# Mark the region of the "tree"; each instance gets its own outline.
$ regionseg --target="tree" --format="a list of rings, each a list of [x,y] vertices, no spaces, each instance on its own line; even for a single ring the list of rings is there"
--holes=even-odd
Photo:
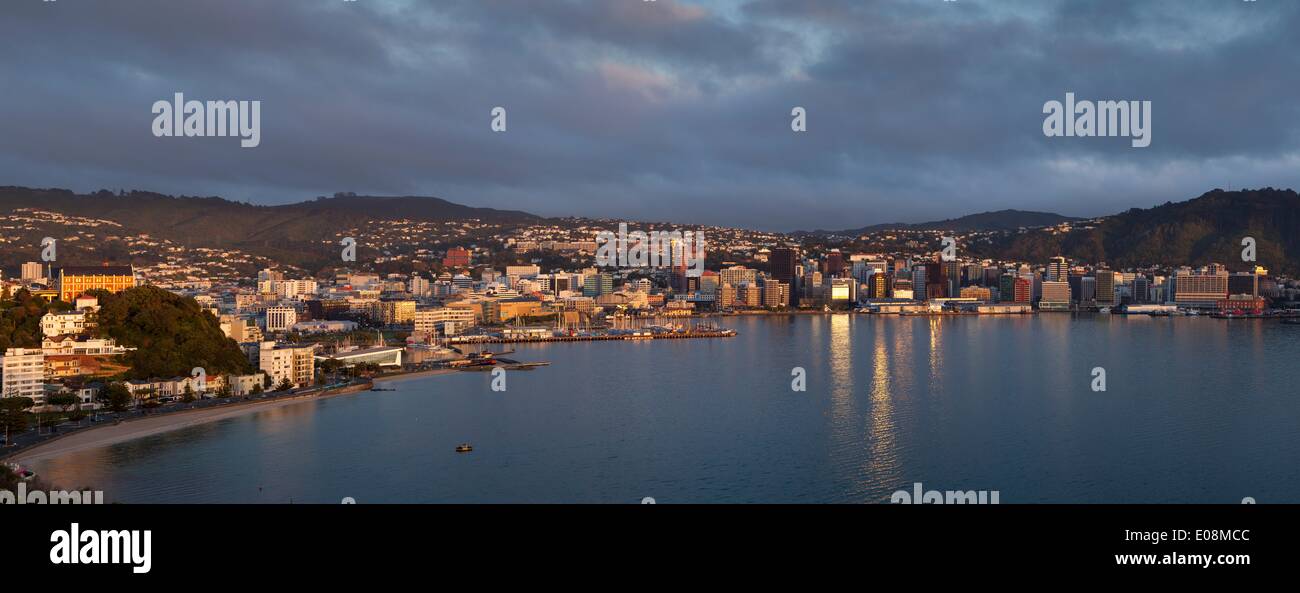
[[[33,399],[25,397],[8,396],[10,397],[0,397],[0,427],[7,432],[21,432],[27,429],[27,419],[24,412],[35,404]]]
[[[293,384],[286,376],[280,383],[277,387],[276,391],[284,391],[289,390],[293,388]]]
[[[133,397],[129,389],[123,383],[112,383],[101,392],[99,397],[100,401],[106,403],[111,411],[118,412],[122,412],[127,410],[133,401]]]
[[[182,401],[187,403],[192,402],[196,399],[194,392],[190,384],[186,383],[183,391]]]

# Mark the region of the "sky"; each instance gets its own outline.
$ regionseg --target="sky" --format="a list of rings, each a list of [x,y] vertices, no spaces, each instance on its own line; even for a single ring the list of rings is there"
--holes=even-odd
[[[356,0],[9,0],[0,8],[0,184],[79,190],[136,189],[280,205],[347,190],[365,195],[434,195],[454,202],[542,214],[740,226],[766,230],[843,229],[887,222],[921,222],[1010,207],[1088,217],[1190,198],[1215,188],[1300,186],[1300,2],[1207,0],[1022,1],[934,0]],[[179,92],[189,100],[260,100],[260,146],[243,149],[236,138],[155,137],[152,105]],[[1151,145],[1135,149],[1127,138],[1046,137],[1044,103],[1064,100],[1067,91],[1081,99],[1151,101]],[[806,111],[806,131],[793,132],[791,110],[798,105]],[[492,111],[498,105],[506,110],[506,131],[492,131]]]

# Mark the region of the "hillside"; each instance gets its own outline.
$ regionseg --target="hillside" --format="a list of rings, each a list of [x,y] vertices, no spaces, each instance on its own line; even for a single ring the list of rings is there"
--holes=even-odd
[[[373,220],[409,219],[419,221],[441,221],[475,219],[502,224],[535,221],[541,218],[525,212],[469,207],[433,197],[375,197],[339,194],[334,197],[278,206],[259,206],[212,197],[173,196],[141,191],[115,193],[104,190],[84,195],[61,189],[38,189],[8,186],[0,188],[0,214],[20,208],[36,208],[72,216],[116,221],[129,230],[196,247],[236,248],[292,265],[308,265],[323,257],[318,244],[320,239]]]
[[[810,232],[796,231],[793,235],[821,235],[854,236],[890,230],[949,230],[960,233],[979,231],[1012,231],[1024,227],[1029,228],[1051,226],[1080,219],[1052,213],[1007,209],[1003,210],[973,214],[951,219],[919,223],[886,223],[853,229],[834,231],[819,230]]]
[[[1133,209],[1106,218],[1093,228],[1055,235],[1041,232],[1009,234],[978,249],[986,256],[1043,261],[1056,254],[1091,261],[1103,261],[1113,266],[1137,266],[1166,263],[1203,265],[1212,261],[1222,263],[1236,271],[1255,265],[1241,260],[1243,237],[1254,237],[1257,245],[1257,262],[1274,271],[1294,274],[1300,271],[1300,196],[1293,190],[1264,188],[1238,191],[1213,190],[1189,201],[1165,204],[1147,209]]]

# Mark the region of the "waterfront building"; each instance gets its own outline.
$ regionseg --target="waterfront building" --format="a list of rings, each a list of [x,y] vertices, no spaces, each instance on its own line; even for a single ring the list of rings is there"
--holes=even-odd
[[[1020,304],[1030,304],[1032,301],[1032,284],[1029,279],[1022,276],[1018,276],[1013,279],[1013,302]]]
[[[438,335],[449,336],[458,334],[475,323],[475,313],[472,308],[460,307],[435,307],[437,308],[417,309],[414,315],[414,331],[429,336]]]
[[[964,299],[971,298],[979,301],[983,301],[987,302],[992,300],[992,289],[980,286],[969,286],[961,288],[959,296]]]
[[[1068,281],[1062,280],[1051,280],[1042,282],[1042,297],[1039,302],[1039,309],[1047,311],[1069,311],[1071,304],[1071,293]]]
[[[1253,273],[1246,272],[1232,274],[1228,280],[1228,293],[1234,295],[1244,294],[1254,296],[1259,296],[1259,276]]]
[[[780,308],[789,306],[789,285],[779,281],[769,279],[764,282],[762,289],[762,303],[764,307],[773,308]]]
[[[314,380],[314,369],[315,345],[304,346],[278,345],[274,342],[267,341],[260,344],[258,355],[258,364],[261,371],[271,378],[273,387],[278,387],[286,378],[296,387],[310,386]]]
[[[348,351],[324,355],[316,355],[315,359],[321,361],[334,360],[339,362],[345,367],[352,367],[359,363],[375,364],[382,367],[401,367],[402,361],[403,348],[392,346],[382,346]]]
[[[1098,307],[1108,307],[1116,305],[1116,300],[1117,276],[1116,272],[1108,270],[1099,270],[1095,272],[1096,284],[1096,291],[1095,300]]]
[[[44,385],[45,363],[42,348],[8,348],[0,359],[0,368],[3,372],[3,378],[0,382],[0,396],[9,397],[29,397],[39,406],[44,404]]]
[[[1174,288],[1174,302],[1180,306],[1198,308],[1214,308],[1218,306],[1219,301],[1227,297],[1228,293],[1228,272],[1220,267],[1211,267],[1196,271],[1185,268],[1179,270],[1173,278]]]

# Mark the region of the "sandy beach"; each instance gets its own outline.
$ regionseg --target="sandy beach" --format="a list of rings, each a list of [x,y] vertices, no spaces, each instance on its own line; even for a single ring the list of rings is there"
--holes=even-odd
[[[237,417],[253,413],[345,395],[362,394],[365,390],[342,391],[325,395],[310,395],[276,400],[233,403],[225,406],[178,412],[132,420],[81,430],[15,454],[12,459],[23,465],[83,450],[105,446],[210,422]],[[457,371],[446,369],[438,369],[377,378],[372,382],[375,387],[417,378],[449,374]]]

